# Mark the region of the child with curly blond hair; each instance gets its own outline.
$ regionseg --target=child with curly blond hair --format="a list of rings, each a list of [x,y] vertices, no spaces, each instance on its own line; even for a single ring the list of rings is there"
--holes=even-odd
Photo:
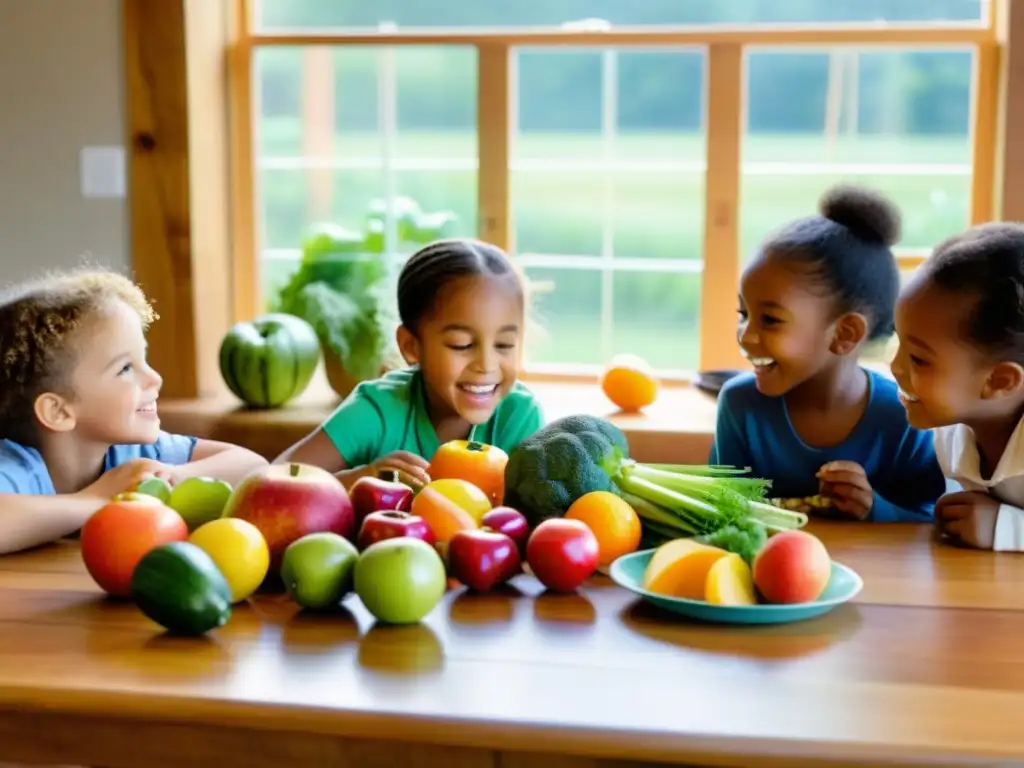
[[[145,332],[157,316],[141,289],[123,275],[96,269],[81,269],[69,273],[49,275],[11,287],[0,296],[0,553],[10,553],[49,542],[77,531],[91,515],[115,496],[151,476],[162,476],[172,484],[192,476],[213,476],[234,482],[267,460],[238,446],[161,431],[157,402],[163,379],[148,365]]]

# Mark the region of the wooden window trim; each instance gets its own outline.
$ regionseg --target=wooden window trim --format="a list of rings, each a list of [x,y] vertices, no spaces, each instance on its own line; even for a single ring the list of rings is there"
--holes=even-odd
[[[614,29],[605,33],[559,29],[445,29],[392,33],[311,30],[267,33],[249,28],[249,0],[177,0],[167,3],[124,0],[130,179],[130,238],[133,269],[142,286],[154,297],[161,316],[151,335],[152,362],[165,376],[165,397],[191,398],[224,393],[217,365],[218,342],[233,322],[250,318],[260,309],[255,214],[253,50],[267,45],[476,45],[479,50],[479,194],[480,235],[512,250],[508,184],[510,48],[517,45],[643,46],[654,45],[698,45],[708,49],[709,93],[706,124],[708,169],[719,169],[706,187],[704,253],[701,324],[702,334],[700,368],[745,367],[732,340],[732,306],[739,266],[738,239],[739,199],[738,142],[742,137],[744,50],[752,46],[807,46],[972,47],[977,51],[972,94],[972,223],[1003,217],[1024,220],[1024,150],[1024,81],[1024,52],[1012,53],[1009,40],[1024,38],[1024,13],[1006,0],[993,0],[990,18],[974,24],[729,25]],[[539,380],[593,379],[592,373],[529,374]],[[898,257],[902,268],[914,268],[927,253],[908,253]]]

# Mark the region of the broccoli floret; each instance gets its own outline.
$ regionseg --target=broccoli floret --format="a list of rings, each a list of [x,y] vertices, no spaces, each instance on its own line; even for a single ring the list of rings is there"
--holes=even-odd
[[[705,543],[740,555],[751,566],[754,558],[767,541],[767,529],[763,524],[753,518],[745,518],[726,525],[707,536],[698,538]]]
[[[558,419],[537,431],[510,451],[505,473],[505,490],[504,503],[520,511],[533,527],[548,518],[563,516],[571,504],[582,495],[592,491],[613,491],[612,478],[618,473],[622,460],[628,457],[629,449],[625,436],[618,428],[601,418],[584,415],[575,415]]]

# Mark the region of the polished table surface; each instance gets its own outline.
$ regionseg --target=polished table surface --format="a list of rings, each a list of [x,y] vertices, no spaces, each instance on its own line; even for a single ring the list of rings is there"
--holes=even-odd
[[[59,544],[0,560],[0,760],[45,760],[94,765],[389,765],[492,765],[597,766],[606,760],[703,765],[989,764],[997,760],[1024,760],[1024,555],[976,552],[937,543],[929,526],[813,522],[835,559],[857,569],[866,583],[859,597],[822,618],[774,627],[707,626],[660,613],[600,576],[574,596],[546,595],[532,576],[519,576],[507,592],[479,597],[455,587],[420,626],[377,626],[354,596],[341,615],[309,616],[276,594],[237,607],[229,624],[202,639],[167,637],[132,605],[103,598],[84,571],[76,544]]]

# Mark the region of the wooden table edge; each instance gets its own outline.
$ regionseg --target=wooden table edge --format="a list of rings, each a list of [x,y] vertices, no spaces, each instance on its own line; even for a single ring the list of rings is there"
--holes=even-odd
[[[9,686],[0,688],[0,722],[26,719],[38,723],[37,734],[24,734],[30,742],[54,725],[66,736],[93,731],[99,723],[118,728],[131,727],[136,741],[144,731],[198,727],[209,732],[245,732],[248,738],[292,738],[350,742],[392,743],[397,751],[409,745],[520,754],[529,753],[612,761],[619,760],[702,766],[736,765],[737,760],[756,759],[761,766],[848,766],[852,764],[919,765],[971,765],[1020,759],[1020,754],[997,749],[936,750],[927,745],[883,745],[785,738],[611,730],[553,723],[510,722],[416,715],[399,712],[367,712],[309,707],[289,707],[285,713],[276,705],[165,695],[119,693],[87,689],[65,691]],[[72,750],[53,757],[78,760],[82,758]],[[11,728],[0,727],[5,743],[11,739]]]

